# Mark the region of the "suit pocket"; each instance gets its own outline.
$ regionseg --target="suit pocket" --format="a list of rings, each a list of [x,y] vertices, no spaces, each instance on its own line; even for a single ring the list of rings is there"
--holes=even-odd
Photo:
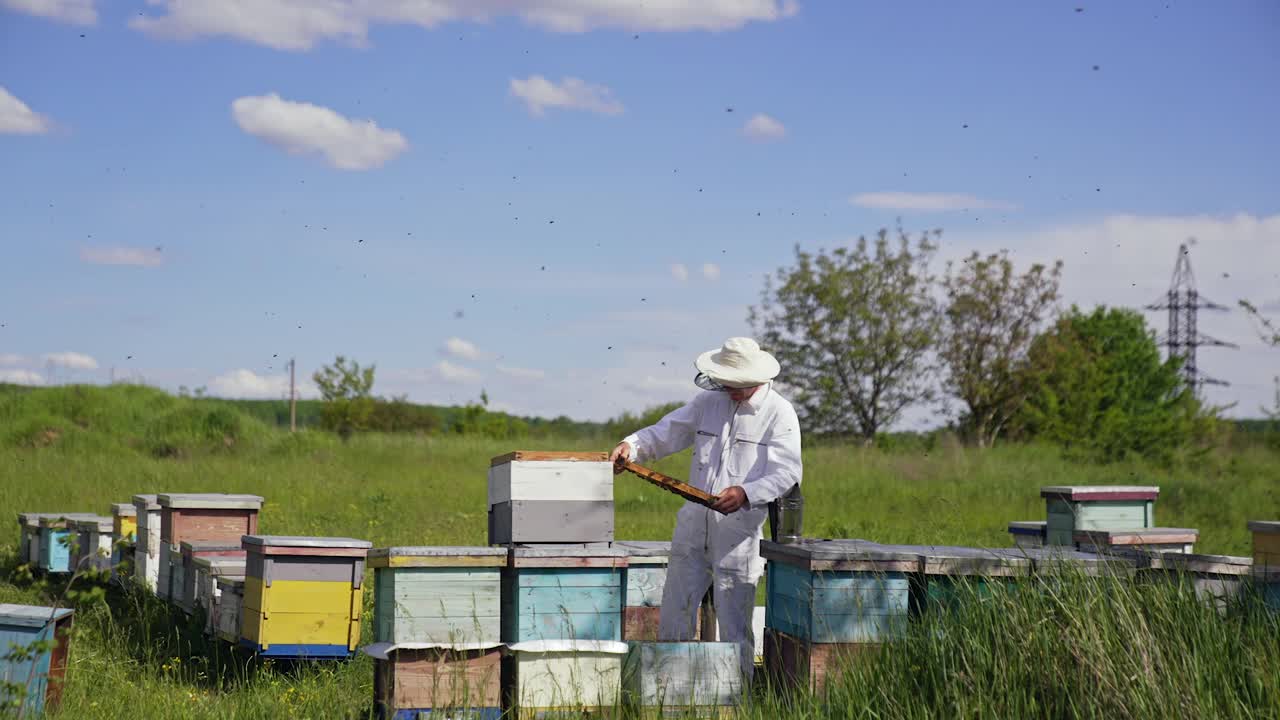
[[[763,470],[767,457],[767,446],[760,441],[739,436],[733,439],[729,454],[728,469],[729,474],[736,478],[745,478],[757,470]]]
[[[703,471],[710,466],[712,457],[712,452],[716,436],[704,431],[698,430],[695,436],[693,455],[699,471]]]

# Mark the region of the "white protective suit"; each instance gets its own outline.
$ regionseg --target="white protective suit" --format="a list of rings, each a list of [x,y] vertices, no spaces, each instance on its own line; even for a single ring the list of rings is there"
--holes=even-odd
[[[801,435],[797,416],[791,404],[766,383],[742,404],[734,403],[725,392],[705,391],[653,425],[624,438],[632,446],[632,459],[637,462],[652,461],[694,447],[688,483],[715,495],[736,484],[744,489],[749,504],[729,516],[687,501],[678,513],[660,613],[659,641],[693,641],[697,612],[708,587],[712,585],[720,640],[739,642],[744,681],[751,679],[754,657],[752,618],[757,583],[765,567],[758,549],[769,504],[802,480]]]

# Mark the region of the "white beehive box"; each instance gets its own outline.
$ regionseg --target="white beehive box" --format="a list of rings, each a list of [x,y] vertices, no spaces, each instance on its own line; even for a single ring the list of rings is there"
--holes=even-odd
[[[161,518],[160,507],[155,494],[140,494],[133,497],[133,504],[136,510],[137,533],[134,557],[134,571],[136,579],[153,592],[157,592],[162,548],[160,539],[161,531]]]
[[[489,544],[540,543],[611,542],[614,538],[613,470],[604,453],[515,451],[492,459],[488,478]]]

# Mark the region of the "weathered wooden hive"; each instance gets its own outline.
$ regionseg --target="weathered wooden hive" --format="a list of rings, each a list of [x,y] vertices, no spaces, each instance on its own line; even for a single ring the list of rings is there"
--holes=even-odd
[[[986,549],[956,546],[883,545],[884,549],[896,552],[919,553],[919,571],[911,576],[911,606],[914,614],[956,609],[965,602],[990,597],[998,587],[1016,579],[1031,576],[1033,562],[1028,558]]]
[[[1154,506],[1160,490],[1155,486],[1048,486],[1041,489],[1041,495],[1046,501],[1047,523],[1045,541],[1047,545],[1074,546],[1074,532],[1080,530],[1111,529],[1122,530],[1155,527]]]
[[[581,640],[620,641],[622,631],[627,553],[621,549],[589,544],[515,546],[510,549],[508,565],[503,571],[501,590],[501,639],[505,644],[546,640]]]
[[[239,556],[195,556],[192,561],[194,583],[192,605],[204,614],[206,635],[216,636],[221,594],[219,579],[226,577],[244,579],[246,563],[243,550]]]
[[[1198,537],[1198,530],[1183,528],[1163,528],[1151,527],[1135,529],[1106,529],[1078,530],[1073,533],[1074,544],[1080,551],[1103,553],[1126,552],[1148,553],[1161,552],[1192,553]]]
[[[623,669],[622,683],[625,703],[646,713],[657,711],[695,715],[703,711],[726,711],[736,705],[742,696],[743,682],[737,642],[629,642]]]
[[[492,459],[488,477],[489,545],[537,543],[611,542],[614,538],[613,471],[605,453],[594,453],[516,451]]]
[[[828,668],[838,662],[843,662],[902,634],[909,618],[910,575],[918,571],[920,562],[918,553],[889,551],[874,543],[857,540],[808,540],[799,543],[781,544],[762,540],[760,554],[768,560],[764,655],[766,670],[775,683],[783,687],[824,688]]]
[[[75,543],[70,561],[71,571],[84,570],[108,570],[111,566],[111,557],[112,553],[111,536],[113,521],[111,517],[103,516],[94,516],[69,521],[69,528],[74,533]]]
[[[1039,547],[1045,545],[1046,521],[1011,521],[1008,525],[1008,532],[1015,547]]]
[[[395,547],[373,549],[367,563],[374,569],[375,589],[375,641],[381,643],[499,643],[501,635],[501,574],[508,561],[508,549],[493,547],[452,546],[448,547]]]
[[[1138,559],[1138,570],[1139,576],[1148,581],[1169,582],[1190,585],[1202,602],[1224,612],[1231,602],[1239,598],[1244,591],[1253,568],[1252,558],[1214,555],[1174,553],[1153,553]]]
[[[258,514],[263,504],[263,498],[255,495],[204,493],[167,493],[156,496],[161,512],[161,524],[157,594],[168,599],[171,587],[183,588],[183,582],[173,583],[168,575],[175,570],[168,561],[173,555],[169,550],[179,548],[182,541],[223,541],[238,543],[242,535],[257,533]]]
[[[224,575],[217,579],[218,593],[216,603],[214,636],[233,644],[239,644],[240,638],[245,580],[243,576]]]
[[[514,643],[507,646],[502,668],[503,710],[512,718],[528,719],[554,716],[587,717],[616,716],[621,713],[621,676],[628,645],[618,641],[564,640],[540,640]]]
[[[245,535],[242,539],[247,558],[240,632],[240,644],[263,656],[291,658],[350,657],[358,645],[363,604],[363,581],[365,561],[371,545],[368,541],[348,538]]]
[[[667,541],[619,541],[614,545],[628,554],[628,565],[625,575],[626,585],[624,603],[624,619],[622,641],[656,641],[658,637],[659,616],[669,560],[671,543]]]
[[[73,609],[8,604],[0,604],[0,649],[0,682],[13,683],[20,687],[18,699],[23,703],[25,716],[42,717],[46,711],[53,711],[59,703],[67,665]],[[10,652],[15,647],[32,652]],[[25,699],[20,695],[25,690]]]
[[[179,550],[182,568],[181,572],[180,583],[171,588],[172,602],[190,615],[198,607],[197,598],[200,580],[197,576],[196,558],[222,558],[236,561],[243,567],[246,562],[246,552],[239,542],[219,541],[183,541],[179,546]]]
[[[374,659],[374,695],[376,716],[388,720],[398,720],[437,717],[464,717],[470,720],[499,720],[501,713],[502,646],[498,643],[400,643],[379,642],[360,649]]]
[[[18,513],[18,522],[20,530],[20,540],[18,558],[20,563],[25,563],[34,569],[39,567],[40,559],[40,529],[39,520],[44,516],[57,514],[33,512]]]
[[[161,540],[161,518],[160,507],[155,494],[139,494],[133,496],[132,501],[136,512],[137,534],[134,555],[134,574],[136,579],[152,592],[157,592],[162,545]]]

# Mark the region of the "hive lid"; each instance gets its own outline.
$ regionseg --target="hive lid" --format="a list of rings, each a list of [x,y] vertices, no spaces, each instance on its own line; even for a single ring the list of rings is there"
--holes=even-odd
[[[219,575],[223,574],[244,576],[247,563],[244,557],[228,557],[202,556],[193,558],[193,565],[199,566],[206,569],[210,574]]]
[[[95,519],[100,517],[93,513],[41,513],[37,519],[38,525],[42,527],[64,528],[78,520],[87,519]]]
[[[616,641],[562,640],[540,640],[515,643],[507,646],[509,652],[537,653],[570,652],[592,652],[612,654],[626,654],[628,647],[627,643]]]
[[[22,525],[28,527],[37,527],[41,518],[51,516],[61,516],[57,513],[29,512],[18,513],[18,522]]]
[[[322,548],[343,548],[370,549],[372,545],[371,541],[341,537],[280,536],[272,535],[242,535],[241,540],[244,544],[262,547]]]
[[[180,509],[239,509],[260,510],[264,500],[261,496],[244,494],[196,493],[166,493],[157,495],[157,501],[162,508],[166,507]]]
[[[144,506],[147,511],[160,510],[157,494],[138,494],[133,496],[132,501],[135,507]]]
[[[918,553],[922,570],[927,574],[970,575],[993,574],[1001,575],[1024,574],[1031,570],[1032,562],[1029,558],[1018,557],[988,549],[958,546],[945,546],[885,545],[884,548],[896,552],[907,552]]]
[[[241,544],[226,540],[206,540],[204,541],[182,541],[179,546],[182,552],[186,553],[201,552],[215,552],[238,551],[242,550]]]
[[[368,565],[372,568],[399,567],[506,567],[508,558],[508,550],[504,547],[474,546],[398,546],[372,549],[368,555]]]
[[[1255,533],[1270,534],[1280,534],[1280,521],[1269,521],[1255,520],[1253,521],[1248,521],[1247,526],[1250,531]]]
[[[110,532],[113,528],[114,522],[113,518],[106,516],[95,516],[91,517],[81,518],[69,521],[69,525],[79,530],[96,530],[101,533]]]
[[[412,642],[404,643],[379,642],[361,647],[361,652],[373,658],[381,660],[388,660],[393,652],[400,650],[438,649],[460,651],[487,650],[502,647],[503,643],[491,642],[447,643]]]
[[[1139,561],[1141,565],[1153,569],[1175,570],[1185,572],[1225,575],[1249,575],[1253,567],[1253,558],[1247,557],[1195,554],[1186,554],[1174,552],[1157,552],[1145,556]]]
[[[919,563],[918,552],[895,550],[891,547],[865,540],[855,539],[832,540],[828,539],[804,539],[798,542],[785,544],[762,540],[760,544],[760,554],[767,559],[797,564],[805,564],[813,562],[906,563]]]
[[[1113,486],[1047,486],[1041,488],[1041,496],[1047,499],[1059,499],[1071,501],[1090,501],[1151,500],[1157,499],[1159,492],[1159,486],[1129,486],[1115,485]]]
[[[623,549],[603,543],[567,543],[559,544],[514,545],[511,549],[512,556],[516,558],[554,558],[567,557],[590,558],[625,558],[629,555]]]
[[[1086,529],[1073,531],[1072,540],[1079,543],[1090,542],[1109,545],[1135,545],[1181,543],[1195,543],[1198,538],[1198,530],[1186,528],[1157,528],[1109,529]]]
[[[1012,521],[1008,523],[1008,531],[1012,533],[1023,534],[1044,534],[1047,526],[1047,521]]]
[[[1133,569],[1137,564],[1136,558],[1117,555],[1105,555],[1078,551],[1066,546],[1045,546],[990,550],[998,555],[1016,558],[1030,558],[1034,569],[1041,570],[1047,567],[1067,565],[1078,567],[1086,571],[1095,572],[1103,569],[1122,570]]]
[[[395,546],[389,547],[372,549],[369,554],[369,558],[386,557],[446,557],[469,556],[491,556],[505,558],[508,552],[507,548],[486,546]]]
[[[671,552],[671,541],[616,541],[614,545],[625,550],[631,557],[644,557],[669,556]]]
[[[573,461],[596,462],[608,462],[608,454],[603,452],[573,451],[531,451],[519,450],[491,458],[491,467],[515,461]]]
[[[113,516],[132,516],[136,517],[137,511],[136,506],[131,503],[114,503],[111,506]]]
[[[0,625],[40,628],[48,624],[52,620],[58,620],[72,614],[73,610],[69,608],[59,608],[55,610],[49,607],[23,605],[4,603],[0,603]]]

